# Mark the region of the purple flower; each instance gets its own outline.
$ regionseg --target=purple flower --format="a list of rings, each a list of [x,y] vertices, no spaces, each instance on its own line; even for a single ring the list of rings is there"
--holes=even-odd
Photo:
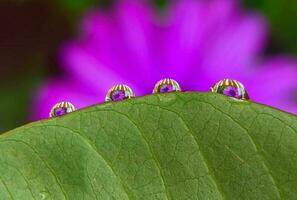
[[[111,86],[118,83],[128,84],[138,96],[148,94],[152,92],[154,85],[160,79],[169,77],[177,80],[183,90],[191,90],[206,91],[218,80],[226,78],[237,79],[245,85],[251,98],[255,101],[274,106],[288,111],[297,113],[297,104],[294,100],[294,90],[297,86],[297,63],[295,59],[282,55],[276,55],[266,58],[259,56],[265,44],[267,27],[264,19],[258,14],[241,10],[236,0],[220,0],[200,1],[189,0],[185,1],[174,1],[163,11],[157,11],[147,3],[117,1],[110,9],[106,10],[95,9],[88,12],[82,20],[79,37],[65,43],[62,47],[60,57],[64,72],[63,76],[50,79],[42,85],[36,96],[34,105],[35,111],[33,118],[46,118],[50,109],[56,102],[64,100],[70,101],[79,108],[104,101],[106,93]]]

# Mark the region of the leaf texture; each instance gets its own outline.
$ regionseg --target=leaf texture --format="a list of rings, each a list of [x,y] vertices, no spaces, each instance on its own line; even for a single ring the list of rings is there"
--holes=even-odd
[[[237,100],[216,94],[187,92],[166,94],[151,95],[115,103],[107,103],[90,107],[61,117],[32,123],[9,132],[0,136],[0,199],[79,199],[168,199],[259,199],[263,200],[284,199],[297,199],[297,118],[293,115],[262,105]]]

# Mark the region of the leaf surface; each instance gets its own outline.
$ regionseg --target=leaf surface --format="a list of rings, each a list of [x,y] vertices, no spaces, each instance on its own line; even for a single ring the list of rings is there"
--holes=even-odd
[[[296,116],[262,105],[240,101],[217,94],[188,92],[184,93],[151,95],[130,100],[93,106],[61,117],[32,123],[9,132],[0,136],[0,199],[138,199],[294,199],[297,195],[297,122]]]

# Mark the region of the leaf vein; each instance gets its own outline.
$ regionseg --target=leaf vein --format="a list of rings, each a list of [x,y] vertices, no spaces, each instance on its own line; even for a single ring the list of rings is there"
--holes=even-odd
[[[230,115],[226,113],[220,109],[207,102],[201,101],[196,101],[199,102],[204,103],[209,105],[219,111],[234,122],[246,132],[248,137],[249,137],[252,143],[253,143],[256,150],[256,151],[260,157],[263,162],[263,164],[268,174],[269,176],[270,174],[271,179],[274,184],[273,184],[275,187],[278,193],[280,198],[282,198],[282,190],[278,184],[277,185],[277,181],[273,174],[271,169],[268,167],[269,165],[266,160],[264,155],[263,154],[260,150],[260,148],[258,144],[251,135],[248,130],[244,127],[236,120]]]
[[[166,197],[167,199],[171,199],[170,196],[170,194],[166,186],[164,175],[163,175],[161,167],[159,162],[155,156],[154,157],[153,151],[150,144],[149,143],[147,139],[144,135],[144,133],[140,130],[142,129],[138,127],[136,123],[125,114],[117,111],[115,110],[110,110],[121,115],[125,117],[135,126],[142,137],[147,145],[151,155],[152,155],[152,159],[153,159],[159,171],[160,175],[161,178],[164,186]]]
[[[95,151],[95,152],[106,164],[111,170],[115,177],[117,178],[126,194],[128,198],[128,199],[132,199],[131,195],[130,194],[123,183],[121,179],[116,173],[112,166],[107,159],[102,156],[97,149],[97,148],[94,147],[89,140],[81,135],[81,134],[74,130],[67,127],[66,127],[59,125],[46,125],[44,126],[53,127],[58,127],[66,129],[70,131],[76,135],[84,141],[91,149]]]
[[[56,181],[60,188],[66,200],[67,199],[68,199],[67,195],[63,187],[62,186],[60,181],[56,174],[55,174],[53,170],[41,157],[36,150],[27,143],[21,140],[9,139],[5,140],[0,142],[3,142],[8,141],[15,142],[23,144],[32,150],[39,158],[45,165],[49,170],[56,180]]]

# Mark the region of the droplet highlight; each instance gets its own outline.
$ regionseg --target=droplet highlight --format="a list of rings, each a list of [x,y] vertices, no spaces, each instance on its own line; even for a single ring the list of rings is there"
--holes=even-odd
[[[172,79],[166,78],[161,80],[156,83],[154,89],[153,88],[153,93],[159,93],[176,92],[181,91],[181,89],[177,81],[176,81]]]
[[[61,102],[60,102],[54,105],[51,110],[49,116],[50,118],[55,117],[63,116],[64,115],[72,112],[76,110],[76,109],[72,103],[65,101]]]
[[[229,79],[225,79],[218,82],[213,86],[210,89],[211,92],[222,94],[230,97],[242,100],[250,100],[250,99],[246,90],[243,84],[236,80]]]
[[[132,98],[135,96],[132,90],[129,86],[121,84],[119,84],[114,86],[108,91],[108,92],[106,96],[105,101],[119,101]]]

